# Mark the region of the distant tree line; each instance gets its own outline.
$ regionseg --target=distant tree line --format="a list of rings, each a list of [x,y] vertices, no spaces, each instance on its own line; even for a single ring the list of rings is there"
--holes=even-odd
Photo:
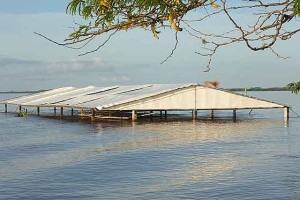
[[[248,91],[290,91],[290,88],[286,86],[287,87],[274,87],[266,88],[258,87],[242,88],[231,88],[228,90],[233,91],[245,91],[245,89]]]

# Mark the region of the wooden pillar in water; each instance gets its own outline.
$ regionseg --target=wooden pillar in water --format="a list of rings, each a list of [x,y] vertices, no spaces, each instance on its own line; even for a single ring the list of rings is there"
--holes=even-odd
[[[162,111],[160,111],[160,120],[162,120]]]
[[[60,118],[63,118],[64,113],[63,115],[63,109],[64,111],[63,107],[60,107]]]
[[[8,107],[6,103],[5,106],[5,113],[8,113]]]
[[[40,107],[37,107],[37,116],[40,116]]]
[[[56,115],[57,111],[56,107],[54,107],[54,115]]]
[[[71,108],[71,115],[73,118],[74,114],[74,108]]]
[[[137,111],[133,110],[132,113],[132,121],[137,121]]]
[[[165,109],[165,120],[167,120],[167,111]]]
[[[91,109],[91,121],[95,121],[96,112],[95,109]]]
[[[150,111],[150,119],[152,122],[153,118],[153,111]]]
[[[214,110],[211,110],[211,120],[214,120]]]
[[[197,110],[192,110],[192,115],[194,121],[197,117]]]
[[[22,106],[20,104],[19,106],[19,112],[23,111],[22,110]]]
[[[284,118],[285,120],[289,120],[289,107],[284,107]]]
[[[236,109],[233,109],[233,122],[236,122]]]

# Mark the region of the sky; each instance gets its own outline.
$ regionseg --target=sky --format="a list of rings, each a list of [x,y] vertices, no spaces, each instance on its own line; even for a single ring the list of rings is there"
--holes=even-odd
[[[12,0],[8,1],[0,0],[1,4],[0,9],[0,91],[14,91],[47,89],[68,86],[82,87],[92,85],[98,86],[121,85],[130,85],[154,83],[203,83],[207,80],[219,80],[222,88],[243,87],[264,87],[283,86],[292,81],[299,81],[300,70],[299,66],[300,60],[298,46],[300,39],[298,34],[292,40],[278,43],[275,47],[282,55],[290,57],[289,59],[279,59],[269,51],[254,52],[246,48],[244,44],[238,44],[226,47],[220,50],[213,59],[212,68],[209,72],[205,73],[207,59],[195,54],[201,47],[201,42],[190,38],[186,33],[179,33],[179,45],[171,59],[163,64],[159,64],[168,56],[174,45],[174,32],[168,31],[162,33],[159,40],[155,40],[151,33],[143,30],[124,31],[118,33],[98,52],[81,57],[77,55],[94,48],[107,38],[100,37],[84,50],[73,50],[58,46],[38,36],[34,32],[43,34],[57,41],[63,41],[71,33],[75,18],[64,13],[69,0],[56,0],[52,1],[40,0]],[[226,26],[221,20],[217,26]],[[206,24],[204,29],[210,25]]]

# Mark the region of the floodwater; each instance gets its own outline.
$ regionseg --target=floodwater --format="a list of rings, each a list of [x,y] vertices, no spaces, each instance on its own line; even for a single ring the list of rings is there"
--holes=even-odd
[[[237,115],[238,119],[237,123],[233,123],[229,116],[233,113],[217,113],[216,121],[205,120],[165,121],[143,122],[134,124],[130,123],[103,123],[73,122],[65,120],[49,119],[38,117],[18,118],[11,114],[0,114],[0,199],[143,199],[256,199],[289,200],[300,199],[300,119],[291,111],[291,118],[287,124],[283,119],[283,110],[253,110],[249,116],[249,111],[238,111]],[[288,92],[253,92],[252,95],[292,105],[294,112],[300,113],[300,95],[295,95]],[[1,94],[0,99],[4,99],[9,96]],[[218,120],[218,115],[223,117]]]

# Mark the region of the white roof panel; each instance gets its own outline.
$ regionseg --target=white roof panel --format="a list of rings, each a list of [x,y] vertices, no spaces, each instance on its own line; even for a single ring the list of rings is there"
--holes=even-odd
[[[45,97],[29,101],[26,102],[26,104],[31,105],[41,105],[57,103],[65,100],[74,98],[75,97],[84,93],[89,92],[96,88],[93,86],[89,86],[84,88],[78,88],[80,89],[74,88],[73,90],[52,95],[45,96]]]
[[[97,105],[99,106],[94,106],[98,109],[104,109],[117,105],[122,104],[141,99],[153,96],[170,91],[171,91],[182,88],[192,86],[192,84],[185,85],[181,84],[155,84],[157,85],[153,85],[150,87],[144,88],[140,90],[129,92],[125,94],[119,95],[115,95],[107,99],[112,99],[111,101],[104,99],[98,99],[101,101],[92,102],[90,103],[95,103],[90,105]]]
[[[54,89],[43,92],[30,95],[20,97],[5,101],[9,104],[21,105],[25,104],[28,105],[27,102],[34,101],[56,95],[63,94],[63,93],[72,91],[76,89],[77,88],[71,87],[64,87],[62,88]]]
[[[152,85],[139,85],[137,86],[121,86],[113,88],[112,88],[109,90],[103,90],[103,92],[92,93],[92,94],[81,95],[69,100],[62,102],[65,105],[75,107],[85,107],[87,106],[82,106],[82,104],[95,101],[102,98],[106,96],[120,94],[124,94],[131,91],[134,91],[151,86]],[[92,108],[94,107],[90,107],[88,108]]]
[[[27,102],[28,104],[33,105],[51,105],[49,104],[57,105],[55,104],[64,105],[70,105],[66,102],[71,101],[74,99],[82,99],[86,96],[88,99],[90,96],[94,96],[99,93],[112,90],[119,87],[120,86],[104,87],[98,87],[91,86],[84,88],[76,89],[72,91],[64,93],[57,95],[50,96],[46,98],[38,100],[34,102]]]
[[[146,85],[126,86],[97,87],[91,86],[82,88],[68,87],[60,88],[17,98],[1,102],[2,103],[26,106],[62,107],[87,108],[102,110],[136,110],[171,109],[226,109],[261,108],[282,107],[286,106],[284,105],[260,99],[256,99],[252,97],[248,97],[222,90],[214,89],[197,84],[150,84]]]

